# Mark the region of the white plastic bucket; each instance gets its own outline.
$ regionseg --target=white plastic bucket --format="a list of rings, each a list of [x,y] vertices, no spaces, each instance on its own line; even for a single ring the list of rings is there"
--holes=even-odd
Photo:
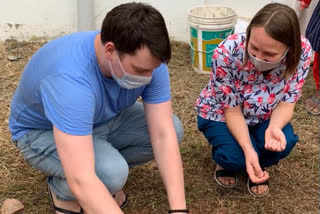
[[[210,73],[211,69],[212,55],[214,50],[218,45],[221,41],[234,32],[235,25],[237,21],[237,15],[235,9],[223,6],[217,5],[203,5],[201,6],[194,7],[188,10],[188,23],[190,27],[190,41],[191,53],[192,65],[195,71],[202,73]]]

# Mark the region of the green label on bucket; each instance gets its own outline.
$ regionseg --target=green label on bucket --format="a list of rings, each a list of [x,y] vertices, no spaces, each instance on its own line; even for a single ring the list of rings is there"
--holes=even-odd
[[[202,47],[205,52],[204,54],[203,52],[203,61],[202,59],[203,65],[203,70],[206,71],[211,71],[211,66],[213,51],[218,45],[218,44],[231,34],[232,34],[232,29],[227,29],[229,30],[219,31],[210,31],[212,32],[206,31],[202,31]]]
[[[198,34],[197,29],[190,27],[190,31],[191,37],[197,38],[198,37],[197,34]]]
[[[192,49],[190,49],[191,53],[191,59],[193,67],[197,68],[199,65],[199,53],[196,51],[193,50],[198,50],[198,30],[194,28],[190,27],[190,42]]]
[[[206,61],[205,66],[209,68],[211,68],[211,65],[213,52],[209,52],[211,53],[206,53]],[[208,44],[206,45],[205,46],[207,51],[212,50],[213,50],[219,45],[217,44]]]
[[[204,31],[202,33],[202,39],[205,40],[211,40],[217,38],[224,39],[231,34],[231,30],[233,29],[227,29],[229,30],[221,31],[214,31],[216,32]]]
[[[197,29],[190,27],[190,31],[191,37],[197,38]]]

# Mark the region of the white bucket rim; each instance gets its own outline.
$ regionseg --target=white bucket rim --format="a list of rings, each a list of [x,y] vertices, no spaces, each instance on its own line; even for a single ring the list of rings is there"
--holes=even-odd
[[[229,23],[222,26],[223,25],[215,26],[217,25],[207,24],[200,24],[188,21],[189,22],[187,22],[189,26],[195,28],[199,30],[208,30],[217,31],[226,30],[234,28],[235,24],[236,23]]]
[[[209,20],[216,19],[216,20],[220,19],[224,19],[234,17],[236,18],[237,16],[237,12],[234,8],[222,5],[201,5],[193,7],[189,9],[188,10],[188,16],[191,17],[198,18],[206,20],[206,19]],[[226,8],[231,9],[232,12],[233,10],[233,14],[228,16],[218,17],[214,17],[214,18],[212,17],[210,18],[198,16],[191,13],[191,10],[198,8],[207,7],[207,6],[212,7],[222,7]]]

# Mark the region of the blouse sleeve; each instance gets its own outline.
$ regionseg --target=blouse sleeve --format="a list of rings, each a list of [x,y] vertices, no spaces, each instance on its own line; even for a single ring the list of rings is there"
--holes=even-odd
[[[311,58],[312,56],[312,51],[311,46],[309,42],[306,38],[302,37],[301,42],[302,52],[301,56],[300,61],[295,72],[288,80],[285,85],[283,90],[284,94],[282,101],[292,103],[296,103],[301,96],[301,89],[307,76],[309,70]]]
[[[235,85],[235,80],[236,60],[233,54],[235,49],[237,45],[235,41],[227,38],[231,40],[225,40],[225,42],[220,44],[215,50],[213,55],[212,62],[212,71],[210,80],[212,93],[216,100],[221,104],[223,108],[228,108],[237,106],[240,102],[239,97]]]

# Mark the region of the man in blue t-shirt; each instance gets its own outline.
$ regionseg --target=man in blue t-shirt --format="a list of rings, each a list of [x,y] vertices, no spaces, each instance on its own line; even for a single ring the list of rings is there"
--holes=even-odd
[[[122,189],[127,180],[129,168],[145,163],[155,158],[168,194],[169,208],[183,213],[187,212],[186,207],[182,165],[178,145],[183,136],[183,129],[180,120],[172,114],[169,77],[167,64],[171,57],[170,42],[164,20],[160,13],[151,6],[140,3],[127,3],[116,7],[107,14],[102,25],[101,32],[82,32],[64,36],[48,43],[38,50],[25,67],[21,80],[12,100],[9,123],[12,139],[26,161],[36,168],[48,175],[48,190],[56,213],[99,213],[122,213],[121,209],[126,203],[126,196]],[[140,97],[144,104],[135,101]]]

